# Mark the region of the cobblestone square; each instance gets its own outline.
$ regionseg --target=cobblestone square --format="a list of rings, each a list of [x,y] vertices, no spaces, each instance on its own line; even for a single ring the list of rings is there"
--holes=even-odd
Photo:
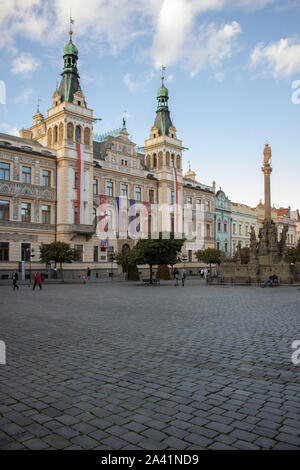
[[[292,363],[292,342],[300,339],[300,293],[297,287],[281,287],[269,289],[254,287],[229,287],[207,286],[199,280],[188,280],[185,287],[175,287],[171,281],[152,287],[123,282],[110,282],[85,285],[45,285],[42,291],[33,291],[26,286],[15,292],[8,286],[0,286],[0,339],[6,343],[6,365],[0,365],[0,449],[7,449],[286,449],[300,449],[300,366]]]

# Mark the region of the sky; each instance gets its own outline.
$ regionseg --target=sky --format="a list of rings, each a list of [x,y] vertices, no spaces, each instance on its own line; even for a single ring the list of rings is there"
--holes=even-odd
[[[123,114],[126,110],[128,132],[137,146],[143,146],[155,119],[157,89],[160,85],[161,65],[166,66],[165,83],[169,91],[169,106],[177,134],[186,149],[183,154],[183,169],[187,170],[190,163],[200,183],[211,184],[215,180],[217,188],[221,187],[232,201],[255,206],[263,197],[262,151],[266,142],[272,147],[272,203],[279,207],[300,208],[299,176],[300,172],[299,143],[300,115],[300,0],[146,0],[22,0],[0,0],[0,131],[17,135],[19,129],[31,126],[39,97],[41,111],[44,115],[52,103],[52,95],[61,78],[63,62],[62,51],[68,40],[70,11],[74,21],[73,41],[79,49],[78,63],[81,85],[89,107],[94,110],[94,117],[103,119],[95,123],[94,132],[101,134],[121,126]]]

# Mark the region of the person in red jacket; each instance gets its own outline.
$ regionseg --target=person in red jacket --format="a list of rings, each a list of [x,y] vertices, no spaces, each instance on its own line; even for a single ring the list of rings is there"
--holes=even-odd
[[[34,291],[37,284],[41,290],[42,289],[40,276],[39,272],[36,272],[34,278],[34,282],[33,289]]]

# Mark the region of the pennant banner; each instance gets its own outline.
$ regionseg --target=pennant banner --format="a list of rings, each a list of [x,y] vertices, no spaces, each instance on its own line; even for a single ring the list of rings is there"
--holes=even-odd
[[[82,163],[81,158],[81,152],[80,143],[78,142],[76,143],[77,157],[77,207],[76,224],[80,224],[81,222],[81,167]]]

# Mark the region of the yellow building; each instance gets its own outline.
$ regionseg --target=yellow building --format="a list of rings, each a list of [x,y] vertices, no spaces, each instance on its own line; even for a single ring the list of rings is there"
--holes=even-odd
[[[251,229],[252,225],[257,236],[258,234],[258,219],[255,210],[248,206],[244,204],[235,203],[231,202],[232,224],[232,253],[234,254],[240,241],[242,247],[250,247],[250,234]]]
[[[191,267],[196,260],[193,254],[195,250],[214,246],[214,207],[215,187],[199,183],[191,170],[184,176],[182,172],[182,156],[183,146],[171,121],[168,105],[168,92],[163,79],[157,95],[158,104],[155,121],[142,150],[128,136],[125,119],[121,128],[101,136],[93,136],[93,110],[87,107],[85,96],[80,87],[77,65],[78,51],[72,40],[72,32],[63,53],[64,66],[60,85],[52,94],[52,105],[43,116],[39,109],[34,113],[32,127],[20,130],[20,138],[0,133],[0,275],[7,278],[21,261],[25,261],[27,270],[30,260],[33,269],[45,270],[45,266],[39,263],[39,248],[42,243],[49,243],[55,240],[68,242],[82,253],[79,262],[64,266],[66,277],[78,277],[90,266],[96,278],[117,265],[111,263],[111,254],[133,245],[140,236],[146,236],[151,233],[176,231],[187,239],[183,250]]]

